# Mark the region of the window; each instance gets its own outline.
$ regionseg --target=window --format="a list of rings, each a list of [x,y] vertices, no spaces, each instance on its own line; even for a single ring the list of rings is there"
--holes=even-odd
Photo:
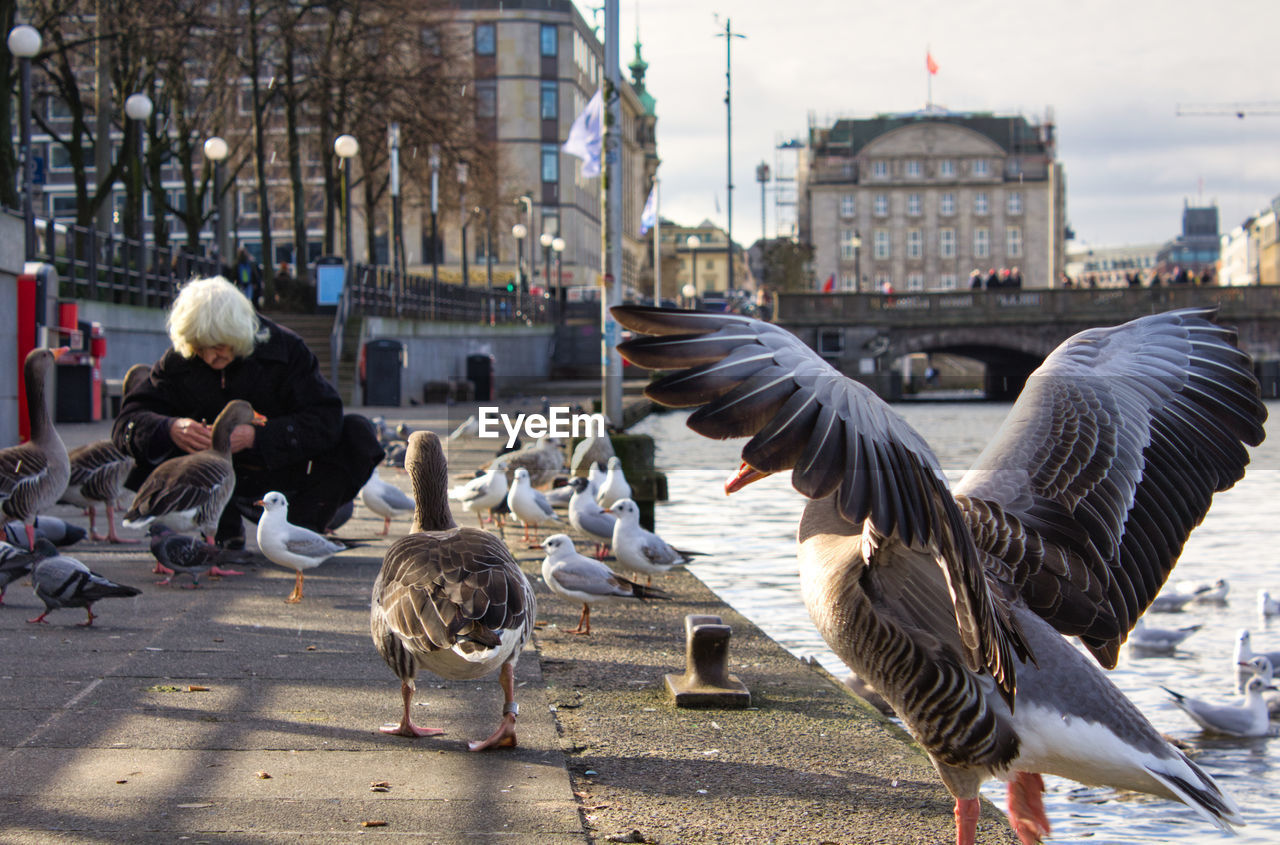
[[[891,254],[890,245],[890,236],[888,230],[876,230],[874,234],[874,259],[881,260],[889,259]]]
[[[259,210],[259,206],[257,192],[250,190],[244,191],[237,191],[237,195],[239,207],[239,215],[242,217],[257,217]]]
[[[920,229],[908,229],[906,235],[906,247],[907,257],[911,259],[918,259],[922,257],[923,249],[923,236]]]
[[[851,229],[844,229],[841,233],[840,247],[842,260],[850,261],[855,259],[856,253],[857,240],[855,231]]]
[[[957,276],[953,273],[943,273],[939,279],[939,289],[947,291],[955,290],[957,286]]]
[[[940,198],[940,202],[939,213],[943,216],[953,216],[955,213],[955,194],[951,192],[944,192]]]
[[[559,146],[555,144],[542,145],[541,162],[542,182],[548,182],[555,183],[559,181]]]
[[[554,24],[549,24],[543,23],[540,29],[540,48],[541,56],[546,57],[554,57],[558,55],[558,43],[557,26]]]
[[[840,216],[846,218],[851,218],[856,216],[856,199],[854,194],[845,194],[841,196],[840,205]]]
[[[985,258],[989,256],[990,252],[990,244],[989,229],[985,227],[979,227],[974,229],[973,238],[973,254],[975,258]]]
[[[956,175],[956,163],[954,159],[942,159],[939,164],[939,176],[943,178],[954,178]]]
[[[541,104],[540,109],[541,118],[545,120],[553,120],[558,118],[558,91],[556,82],[542,82],[540,88],[540,100]]]
[[[924,288],[924,279],[923,274],[916,272],[907,274],[907,290],[910,292],[921,292]]]
[[[1006,198],[1006,210],[1009,215],[1019,215],[1023,213],[1023,197],[1021,191],[1011,191]]]
[[[839,275],[839,290],[857,292],[857,281],[855,275],[849,272],[844,272]]]
[[[47,98],[47,115],[50,120],[55,120],[70,119],[72,116],[71,109],[61,97],[51,96]]]
[[[986,159],[975,159],[972,164],[972,172],[974,176],[981,177],[986,177],[990,175],[990,162]]]
[[[1022,254],[1022,236],[1021,227],[1015,226],[1011,226],[1006,229],[1006,254],[1010,257],[1020,257]]]
[[[939,256],[942,258],[954,258],[956,254],[956,243],[955,230],[952,228],[943,228],[939,230]]]
[[[497,117],[497,93],[496,80],[481,80],[476,82],[475,88],[476,104],[476,118],[481,119],[493,119]]]
[[[889,168],[887,160],[876,160],[872,162],[872,179],[884,180],[889,178]]]
[[[920,216],[922,212],[922,201],[920,193],[910,193],[907,199],[907,214],[910,216]]]
[[[48,170],[53,171],[63,171],[72,169],[71,159],[67,147],[59,143],[51,143],[49,147]],[[40,156],[40,151],[37,146],[33,144],[32,153],[33,157]],[[87,160],[92,161],[92,151],[90,150]]]
[[[52,206],[52,216],[57,219],[74,219],[78,210],[75,195],[51,195],[50,198]]]
[[[874,214],[878,217],[884,217],[888,215],[889,211],[889,203],[887,194],[876,194],[874,198]]]
[[[892,292],[892,276],[888,273],[880,272],[882,273],[876,273],[874,278],[875,284],[874,292],[878,292],[884,294]]]
[[[483,56],[492,56],[496,54],[496,31],[494,23],[477,23],[475,27],[474,40],[474,50],[476,55]]]
[[[973,210],[976,215],[987,215],[989,212],[989,198],[987,192],[981,191],[974,194]]]
[[[910,159],[905,162],[904,170],[906,178],[914,178],[919,179],[922,175],[922,168],[920,160],[914,159]]]

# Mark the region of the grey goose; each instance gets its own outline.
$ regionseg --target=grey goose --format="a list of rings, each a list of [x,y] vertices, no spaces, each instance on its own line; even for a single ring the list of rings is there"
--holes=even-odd
[[[6,515],[24,523],[27,549],[34,549],[36,540],[35,522],[40,512],[56,502],[64,494],[70,475],[70,466],[67,449],[53,424],[49,388],[55,362],[66,349],[35,348],[28,353],[23,363],[23,375],[27,405],[30,438],[26,442],[0,449],[0,507]]]
[[[1220,828],[1243,823],[1239,811],[1208,774],[1164,740],[1099,667],[1114,667],[1121,644],[1169,575],[1190,532],[1205,516],[1213,495],[1240,480],[1249,459],[1245,446],[1261,442],[1266,414],[1248,356],[1236,348],[1234,331],[1213,323],[1213,309],[1183,309],[1079,333],[1061,344],[1032,374],[1002,427],[953,491],[927,442],[868,388],[845,377],[784,328],[739,316],[624,306],[612,309],[620,324],[640,335],[618,346],[628,361],[650,369],[681,370],[650,384],[645,393],[662,405],[699,408],[687,420],[691,430],[712,438],[749,437],[728,493],[767,474],[791,468],[793,486],[808,498],[798,531],[801,584],[810,615],[835,654],[886,698],[930,756],[956,803],[957,841],[973,843],[979,810],[978,787],[992,776],[1009,780],[1011,819],[1023,842],[1036,841],[1050,829],[1041,801],[1040,772],[1177,799]],[[1079,636],[1093,661],[1066,638]]]

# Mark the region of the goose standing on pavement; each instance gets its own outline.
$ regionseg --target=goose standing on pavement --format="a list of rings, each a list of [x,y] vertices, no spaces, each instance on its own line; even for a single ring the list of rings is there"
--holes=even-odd
[[[70,466],[67,449],[53,424],[49,391],[53,367],[66,348],[53,349],[37,348],[29,352],[24,362],[23,373],[29,424],[30,439],[26,442],[0,450],[0,509],[10,517],[22,521],[25,527],[27,549],[35,549],[35,521],[40,512],[56,502],[64,494],[70,475]]]
[[[625,476],[620,459],[615,456],[608,459],[608,468],[604,478],[600,485],[596,495],[597,502],[602,508],[609,509],[617,502],[623,499],[631,499],[632,489]]]
[[[304,527],[288,523],[288,503],[286,497],[278,491],[271,491],[253,504],[263,508],[263,514],[257,525],[257,543],[263,555],[273,562],[296,572],[295,586],[290,595],[285,599],[286,603],[298,603],[303,597],[304,572],[319,566],[330,558],[352,546],[335,541]]]
[[[411,498],[394,485],[380,478],[376,467],[369,479],[361,489],[359,495],[362,503],[377,515],[384,518],[384,527],[378,536],[388,536],[392,517],[412,512],[414,504]]]
[[[46,623],[48,614],[55,609],[83,607],[86,611],[88,619],[79,626],[88,628],[96,617],[91,606],[102,598],[138,596],[141,591],[133,587],[116,583],[92,571],[79,560],[58,554],[56,549],[48,540],[39,539],[36,548],[44,557],[32,569],[32,584],[37,597],[43,601],[46,609],[40,615],[27,621],[31,623]]]
[[[448,680],[471,680],[497,670],[504,697],[502,721],[485,741],[469,743],[470,751],[517,745],[514,670],[524,644],[532,633],[536,610],[534,590],[503,542],[487,531],[456,526],[447,501],[447,464],[438,437],[431,432],[418,432],[410,439],[407,460],[416,506],[412,532],[389,547],[373,587],[371,607],[371,634],[376,648],[400,680],[403,709],[400,723],[381,727],[385,733],[411,737],[438,735],[443,730],[414,725],[410,713],[416,673],[422,668]]]
[[[544,581],[551,591],[570,600],[582,603],[582,611],[577,627],[565,632],[571,634],[590,634],[590,609],[592,604],[628,600],[669,599],[670,595],[660,589],[639,584],[619,575],[602,563],[577,553],[571,539],[566,534],[556,534],[549,537],[541,544],[546,553],[541,570]]]
[[[1041,772],[1177,799],[1220,828],[1243,822],[1240,813],[1207,773],[1164,740],[1094,662],[1110,669],[1130,629],[1166,580],[1190,532],[1206,515],[1213,496],[1241,479],[1249,459],[1245,446],[1262,442],[1266,415],[1249,357],[1236,348],[1235,332],[1212,323],[1213,309],[1184,309],[1080,333],[1061,344],[1031,376],[1001,429],[952,492],[936,457],[923,438],[867,387],[847,379],[782,327],[739,316],[625,306],[612,309],[622,326],[642,335],[618,347],[633,364],[676,372],[647,386],[646,395],[664,405],[698,408],[687,421],[692,430],[715,439],[748,436],[739,473],[724,486],[731,493],[767,474],[791,468],[793,486],[808,498],[798,533],[802,591],[811,616],[827,642],[848,666],[882,693],[929,754],[956,802],[957,842],[973,844],[980,807],[977,788],[992,776],[1008,780],[1011,822],[1023,842],[1035,842],[1050,831],[1041,800]],[[1066,637],[1079,637],[1094,659],[1076,649]]]
[[[523,539],[530,542],[529,529],[531,525],[534,530],[534,543],[538,525],[547,522],[561,522],[542,493],[534,488],[531,482],[529,471],[523,467],[518,467],[514,473],[514,480],[508,492],[506,501],[511,513],[523,523],[525,530]]]
[[[234,429],[241,424],[263,425],[265,420],[246,400],[231,400],[219,413],[212,427],[211,444],[207,449],[170,458],[157,466],[140,487],[122,522],[126,528],[145,529],[156,520],[179,532],[197,530],[212,544],[220,517],[234,490],[235,476],[231,455],[231,437]]]
[[[582,477],[570,479],[569,485],[574,491],[569,503],[568,516],[570,524],[574,529],[594,540],[597,546],[597,558],[603,559],[608,546],[612,544],[614,528],[617,522],[617,516],[611,511],[601,508],[592,495],[592,489],[589,479]]]
[[[618,563],[627,569],[647,575],[651,581],[654,574],[665,574],[672,568],[690,563],[690,554],[673,548],[659,536],[640,525],[639,508],[633,500],[626,498],[618,501],[609,509],[617,518],[612,537],[612,552]]]
[[[1264,693],[1276,689],[1260,677],[1254,675],[1247,683],[1245,689],[1245,700],[1243,704],[1229,704],[1213,703],[1183,695],[1166,687],[1162,687],[1171,697],[1174,704],[1207,732],[1215,734],[1238,737],[1258,737],[1270,735],[1272,731]]]

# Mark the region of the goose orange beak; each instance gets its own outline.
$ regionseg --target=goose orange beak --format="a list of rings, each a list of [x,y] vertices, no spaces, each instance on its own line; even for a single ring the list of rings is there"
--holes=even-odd
[[[730,495],[744,488],[750,484],[767,477],[770,473],[758,470],[743,461],[737,472],[725,482],[725,495]]]
[[[50,349],[55,361],[59,360],[63,355],[69,352],[69,347],[65,346],[53,348]]]
[[[260,427],[266,424],[267,418],[259,412],[254,411],[254,415],[252,420],[252,424]]]

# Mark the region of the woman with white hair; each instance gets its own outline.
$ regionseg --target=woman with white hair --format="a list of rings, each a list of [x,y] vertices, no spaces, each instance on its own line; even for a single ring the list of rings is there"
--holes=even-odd
[[[337,390],[321,375],[317,359],[298,335],[256,313],[252,304],[235,286],[222,277],[191,280],[182,287],[171,308],[166,325],[173,346],[152,367],[149,378],[125,396],[112,432],[115,445],[136,459],[137,468],[126,485],[135,490],[157,465],[173,456],[209,448],[212,422],[230,399],[245,399],[268,420],[264,426],[242,425],[235,429],[230,440],[237,487],[217,529],[217,542],[232,548],[243,547],[243,515],[256,521],[258,513],[252,504],[272,489],[288,497],[292,522],[322,532],[339,507],[352,500],[383,456],[370,421],[358,415],[345,415]]]

